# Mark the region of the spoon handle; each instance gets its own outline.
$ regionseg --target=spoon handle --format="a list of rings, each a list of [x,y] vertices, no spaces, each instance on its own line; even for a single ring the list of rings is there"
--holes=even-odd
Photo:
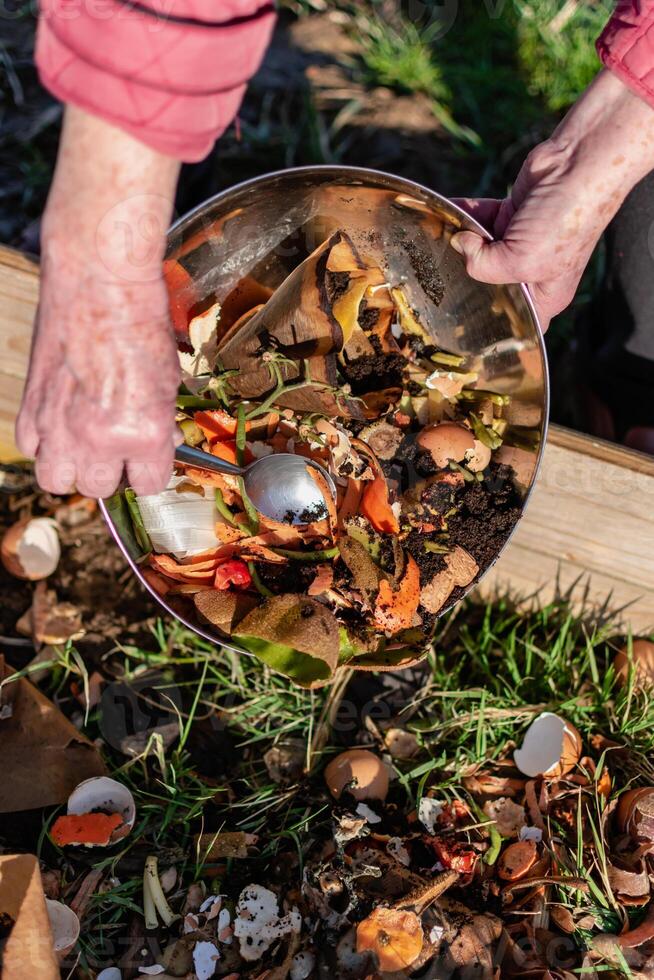
[[[245,473],[245,469],[211,454],[190,446],[183,444],[176,448],[175,453],[175,459],[177,462],[212,471],[241,476]]]

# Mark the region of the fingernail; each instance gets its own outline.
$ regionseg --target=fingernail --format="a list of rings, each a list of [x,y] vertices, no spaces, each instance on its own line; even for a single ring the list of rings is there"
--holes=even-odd
[[[464,254],[464,250],[458,234],[455,234],[450,240],[450,244],[453,249],[458,253],[462,255]]]

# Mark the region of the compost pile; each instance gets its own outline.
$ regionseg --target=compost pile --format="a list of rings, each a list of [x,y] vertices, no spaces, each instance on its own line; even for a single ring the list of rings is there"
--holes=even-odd
[[[0,926],[8,957],[15,928],[44,942],[42,902],[24,883],[39,870],[63,975],[83,980],[134,980],[139,977],[248,980],[366,980],[389,977],[570,978],[599,967],[606,976],[651,976],[654,965],[654,918],[651,901],[654,798],[649,707],[654,671],[654,644],[643,638],[612,649],[577,625],[563,607],[542,611],[538,637],[526,616],[522,643],[502,608],[453,618],[461,632],[441,635],[439,661],[383,678],[352,674],[368,693],[338,683],[329,690],[303,691],[258,663],[208,645],[177,626],[157,626],[146,646],[147,622],[129,617],[135,583],[89,500],[53,498],[37,490],[27,469],[4,475],[1,589],[4,598],[0,700],[3,776],[0,792]],[[546,671],[525,672],[519,687],[532,690],[533,704],[479,689],[487,632],[476,623],[489,621],[498,652],[490,667],[497,690],[510,689],[510,678],[525,667],[515,650],[564,649],[576,727],[566,716],[539,707],[550,680]],[[93,583],[104,562],[114,576],[103,605]],[[580,668],[580,651],[593,651],[588,675]],[[632,744],[614,730],[629,718]],[[495,732],[504,717],[516,739]],[[98,564],[79,565],[78,556],[94,553]]]
[[[370,666],[405,665],[423,653],[437,619],[494,560],[520,515],[523,491],[510,464],[537,449],[538,431],[513,432],[503,416],[510,397],[484,390],[463,356],[440,350],[408,302],[402,286],[387,282],[382,271],[361,256],[346,233],[339,230],[298,265],[274,292],[253,280],[243,280],[231,295],[191,319],[180,356],[186,382],[178,401],[178,420],[186,442],[240,466],[270,453],[294,453],[325,466],[338,488],[335,502],[315,469],[308,467],[322,494],[325,506],[300,516],[302,523],[269,520],[253,510],[241,478],[181,466],[164,494],[138,499],[131,490],[111,506],[121,528],[129,518],[148,583],[177,610],[212,627],[303,684],[327,680],[342,663]]]

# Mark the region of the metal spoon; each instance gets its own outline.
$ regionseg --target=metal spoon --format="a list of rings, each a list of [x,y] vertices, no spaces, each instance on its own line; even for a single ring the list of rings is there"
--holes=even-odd
[[[245,467],[238,466],[196,448],[181,444],[175,451],[175,461],[200,468],[243,477],[246,493],[257,511],[272,520],[299,525],[323,518],[328,514],[324,498],[307,468],[312,467],[322,475],[334,499],[336,499],[336,488],[330,474],[319,464],[302,456],[286,453],[268,455],[257,459]]]

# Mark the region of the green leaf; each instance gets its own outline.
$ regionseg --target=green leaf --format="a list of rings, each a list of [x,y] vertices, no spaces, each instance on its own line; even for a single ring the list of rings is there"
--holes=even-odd
[[[105,506],[118,535],[132,560],[139,562],[146,556],[143,551],[136,536],[132,518],[126,501],[123,492],[118,492],[111,497],[104,500]]]
[[[244,464],[244,456],[246,445],[246,421],[245,410],[242,403],[238,405],[237,420],[237,426],[235,440],[237,455],[237,464],[242,467]]]
[[[128,512],[131,519],[136,539],[144,555],[148,554],[152,551],[152,547],[150,539],[143,522],[135,492],[130,488],[125,488],[124,495]]]
[[[250,635],[233,634],[234,640],[259,659],[275,670],[289,677],[300,685],[308,685],[316,681],[329,679],[331,672],[329,665],[322,660],[310,656],[284,644],[270,642]]]

